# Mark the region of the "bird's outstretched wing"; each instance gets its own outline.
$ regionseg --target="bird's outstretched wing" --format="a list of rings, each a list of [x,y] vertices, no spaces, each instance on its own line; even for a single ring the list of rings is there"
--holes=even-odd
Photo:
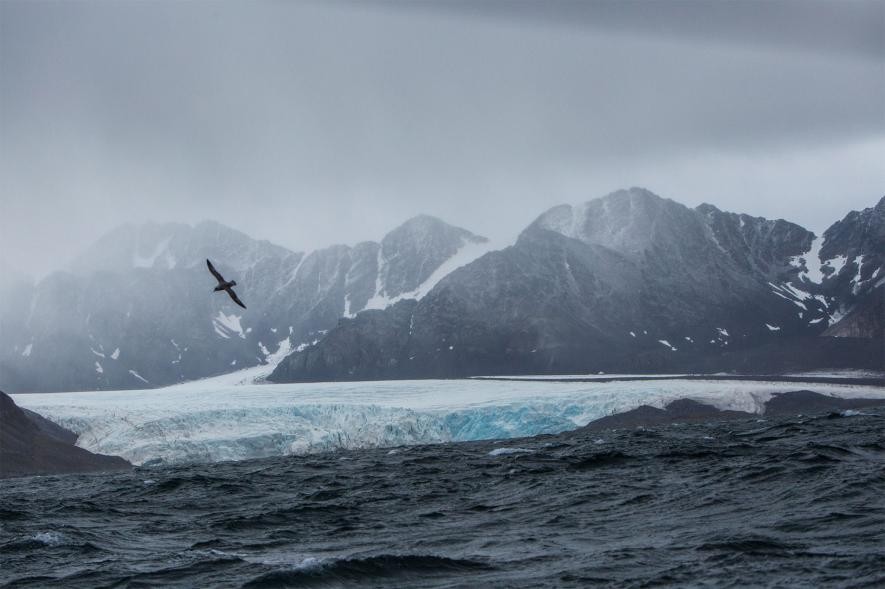
[[[206,262],[209,270],[216,279],[221,283],[225,282],[224,278],[221,275],[214,267],[209,259],[207,259]]]
[[[245,309],[246,309],[246,307],[238,297],[232,288],[227,288],[226,291],[230,296],[233,301],[238,305]]]

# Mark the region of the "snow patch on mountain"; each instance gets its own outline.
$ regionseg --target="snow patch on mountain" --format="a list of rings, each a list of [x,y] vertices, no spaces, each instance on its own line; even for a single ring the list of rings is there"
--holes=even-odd
[[[294,351],[296,352],[300,352],[312,346],[317,344],[320,340],[319,339],[315,339],[311,342],[304,342],[295,347]]]
[[[480,242],[476,242],[464,240],[463,244],[455,254],[443,263],[433,272],[429,278],[416,289],[410,293],[406,293],[403,298],[413,298],[419,301],[446,276],[455,270],[470,263],[488,253],[499,248],[490,241]]]
[[[815,238],[812,242],[809,250],[800,256],[795,256],[790,258],[790,264],[802,270],[799,274],[801,280],[812,282],[817,284],[821,283],[824,277],[822,270],[822,264],[819,255],[825,239],[822,235]]]
[[[172,268],[175,264],[174,258],[166,251],[171,240],[171,235],[157,243],[152,253],[147,256],[141,256],[138,252],[138,247],[133,255],[132,264],[134,268],[153,268],[157,259],[163,254],[167,254],[167,267]],[[171,260],[172,266],[168,265],[169,260]]]
[[[834,325],[840,321],[848,314],[849,310],[843,307],[839,307],[831,312],[828,319],[828,325]]]
[[[861,287],[861,283],[863,282],[861,275],[864,255],[859,255],[855,257],[853,264],[854,263],[856,266],[856,276],[852,280],[852,294],[858,294]]]
[[[363,310],[370,309],[383,309],[390,305],[390,299],[383,293],[384,289],[384,278],[387,273],[387,268],[386,261],[383,254],[383,249],[379,247],[377,255],[376,266],[377,270],[375,291],[373,297],[369,299]]]
[[[833,269],[832,277],[838,275],[847,262],[847,257],[843,255],[839,255],[827,261],[825,264],[826,265]]]
[[[772,288],[775,294],[795,304],[807,312],[808,308],[806,303],[816,300],[822,304],[824,308],[827,308],[828,304],[825,298],[821,295],[816,295],[794,286],[790,281],[779,285],[770,282],[768,283]]]
[[[142,377],[139,373],[134,370],[131,369],[127,371],[134,377],[143,382],[147,384],[149,383],[149,381]]]
[[[266,355],[265,363],[220,375],[169,386],[161,390],[202,390],[213,391],[221,388],[257,384],[263,382],[283,359],[292,352],[291,341],[287,338],[280,341],[275,352]]]
[[[241,316],[232,314],[226,315],[223,311],[219,311],[217,316],[213,320],[213,324],[216,332],[223,337],[229,338],[231,334],[235,334],[244,340],[246,336],[241,324]]]
[[[790,265],[800,269],[799,276],[800,280],[817,284],[821,284],[826,278],[838,275],[849,259],[843,255],[838,255],[823,262],[820,258],[820,252],[826,238],[822,236],[814,239],[809,250],[800,256],[794,256],[790,258]],[[858,262],[857,258],[863,258],[859,255],[854,262]],[[826,275],[824,269],[830,270]],[[858,281],[860,271],[858,266]]]
[[[367,303],[363,310],[384,309],[402,300],[409,299],[420,300],[437,285],[439,281],[455,270],[470,263],[491,251],[499,248],[489,241],[477,242],[462,238],[462,243],[458,251],[444,262],[421,284],[415,290],[390,297],[384,294],[383,284],[386,273],[386,263],[379,248],[378,260],[379,268],[375,294]],[[346,309],[349,313],[349,303]]]
[[[279,288],[281,290],[285,288],[295,281],[297,277],[299,272],[305,261],[312,252],[304,252],[298,262],[294,268],[286,281]]]
[[[173,253],[167,249],[164,254],[164,256],[166,263],[166,267],[169,269],[173,269],[177,266],[177,261]]]

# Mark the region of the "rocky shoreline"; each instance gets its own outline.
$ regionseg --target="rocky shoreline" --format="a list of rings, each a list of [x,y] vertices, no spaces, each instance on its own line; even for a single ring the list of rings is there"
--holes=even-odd
[[[663,408],[644,405],[628,411],[600,418],[577,430],[582,432],[645,427],[652,427],[682,423],[716,422],[734,420],[743,420],[761,417],[823,414],[885,406],[885,399],[861,398],[852,398],[848,399],[829,396],[807,390],[801,390],[775,394],[765,404],[762,415],[743,411],[725,410],[687,398],[672,401]]]

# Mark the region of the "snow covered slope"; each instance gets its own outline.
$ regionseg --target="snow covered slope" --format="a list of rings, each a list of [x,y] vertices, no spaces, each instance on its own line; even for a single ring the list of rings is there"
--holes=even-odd
[[[473,380],[424,380],[220,387],[208,380],[135,394],[130,391],[14,395],[16,403],[80,434],[78,445],[93,452],[118,455],[136,464],[155,463],[208,462],[305,453],[340,448],[380,447],[464,440],[498,439],[559,432],[583,425],[597,418],[646,404],[662,407],[674,399],[689,397],[721,408],[758,412],[773,393],[797,389],[795,384],[766,382],[678,381],[581,383],[508,382]],[[839,385],[813,385],[816,392],[848,397],[885,397],[885,389]]]

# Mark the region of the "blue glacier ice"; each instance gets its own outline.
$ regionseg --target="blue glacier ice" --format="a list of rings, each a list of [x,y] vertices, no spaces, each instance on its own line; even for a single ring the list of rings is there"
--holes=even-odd
[[[209,379],[162,389],[146,390],[14,395],[17,404],[37,412],[79,434],[78,445],[93,452],[118,455],[136,464],[210,462],[318,452],[346,448],[390,447],[456,441],[513,438],[569,430],[606,415],[646,404],[660,407],[677,398],[690,398],[726,409],[758,412],[773,393],[797,389],[797,384],[775,382],[676,380],[602,382],[564,382],[469,380],[439,380],[232,386]],[[839,396],[885,396],[885,389],[828,384],[813,386],[817,392]]]

